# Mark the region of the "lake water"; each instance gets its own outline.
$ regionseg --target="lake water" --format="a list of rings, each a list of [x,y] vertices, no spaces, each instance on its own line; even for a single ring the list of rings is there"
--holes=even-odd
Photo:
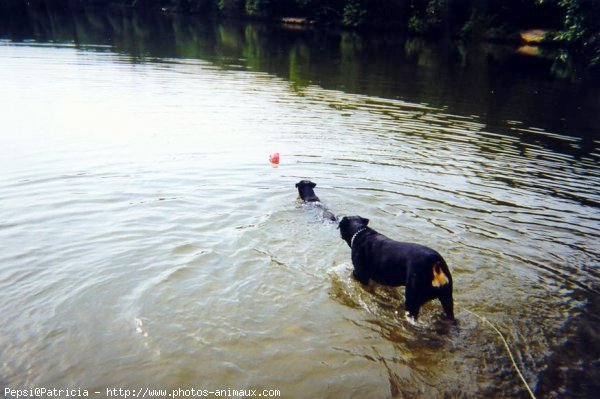
[[[594,76],[560,74],[551,58],[525,56],[506,46],[465,46],[379,36],[159,16],[143,17],[87,13],[71,17],[35,14],[3,25],[0,44],[0,316],[0,386],[4,389],[58,388],[89,389],[94,397],[107,397],[107,389],[236,389],[279,390],[284,398],[489,397],[529,397],[498,334],[482,318],[492,323],[505,336],[519,368],[538,398],[591,397],[600,387],[600,321],[600,191],[600,83]],[[333,223],[322,221],[317,210],[299,203],[294,184],[304,178],[317,182],[316,194],[338,215],[368,216],[371,227],[393,238],[430,245],[444,255],[453,273],[458,327],[446,325],[438,302],[425,306],[419,326],[408,325],[395,311],[404,307],[403,289],[363,288],[351,278],[350,252]],[[268,155],[276,150],[282,155],[279,167],[269,165]]]

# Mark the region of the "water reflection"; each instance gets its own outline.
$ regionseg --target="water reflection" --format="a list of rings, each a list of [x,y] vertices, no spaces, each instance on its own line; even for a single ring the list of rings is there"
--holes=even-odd
[[[325,88],[446,107],[448,112],[464,115],[479,115],[488,128],[512,134],[511,119],[552,131],[567,131],[582,139],[576,151],[579,157],[591,152],[600,122],[599,104],[600,80],[576,69],[571,72],[559,71],[566,79],[557,79],[556,66],[550,57],[523,55],[519,48],[503,45],[485,45],[450,42],[432,43],[419,38],[400,37],[394,34],[360,34],[353,32],[336,32],[313,29],[289,29],[285,26],[255,24],[176,15],[114,12],[102,14],[86,8],[75,14],[63,14],[37,8],[26,8],[21,14],[4,14],[5,21],[0,21],[0,36],[16,41],[31,40],[42,42],[71,43],[83,48],[89,45],[107,44],[116,51],[130,55],[132,62],[142,62],[156,58],[179,58],[208,60],[225,68],[241,68],[272,73],[289,80],[293,87],[302,88],[314,84]],[[535,140],[543,140],[543,145],[560,146],[555,140],[533,136]]]

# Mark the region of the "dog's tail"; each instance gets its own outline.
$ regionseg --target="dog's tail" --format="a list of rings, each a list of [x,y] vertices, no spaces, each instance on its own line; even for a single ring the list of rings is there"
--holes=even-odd
[[[323,214],[323,218],[337,223],[338,221],[337,217],[334,213],[327,209],[324,209]]]
[[[438,260],[438,261],[434,262],[433,267],[433,275],[432,286],[438,288],[439,288],[449,283],[449,281],[448,277],[444,272],[442,265],[442,262]]]

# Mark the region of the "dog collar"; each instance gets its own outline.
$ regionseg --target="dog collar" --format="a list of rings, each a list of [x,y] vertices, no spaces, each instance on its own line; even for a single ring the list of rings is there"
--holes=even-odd
[[[366,230],[368,228],[365,228],[367,227],[363,228],[359,230],[355,233],[354,234],[351,239],[350,246],[352,249],[353,243],[355,239],[358,235],[360,233]]]

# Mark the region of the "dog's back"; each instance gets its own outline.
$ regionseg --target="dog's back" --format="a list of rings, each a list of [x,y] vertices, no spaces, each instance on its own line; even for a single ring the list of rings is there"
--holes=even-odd
[[[402,242],[394,240],[372,230],[376,235],[375,241],[368,245],[372,260],[380,259],[379,264],[374,265],[373,273],[371,278],[380,283],[388,285],[395,285],[386,280],[387,275],[386,271],[393,265],[394,270],[400,267],[405,269],[407,273],[421,273],[425,270],[433,269],[433,265],[443,261],[442,256],[436,251],[426,246],[414,243]],[[442,278],[441,276],[436,279],[436,284],[441,285]],[[380,258],[376,254],[386,254],[384,257]],[[379,273],[386,274],[379,277]],[[402,283],[398,285],[406,285]]]

